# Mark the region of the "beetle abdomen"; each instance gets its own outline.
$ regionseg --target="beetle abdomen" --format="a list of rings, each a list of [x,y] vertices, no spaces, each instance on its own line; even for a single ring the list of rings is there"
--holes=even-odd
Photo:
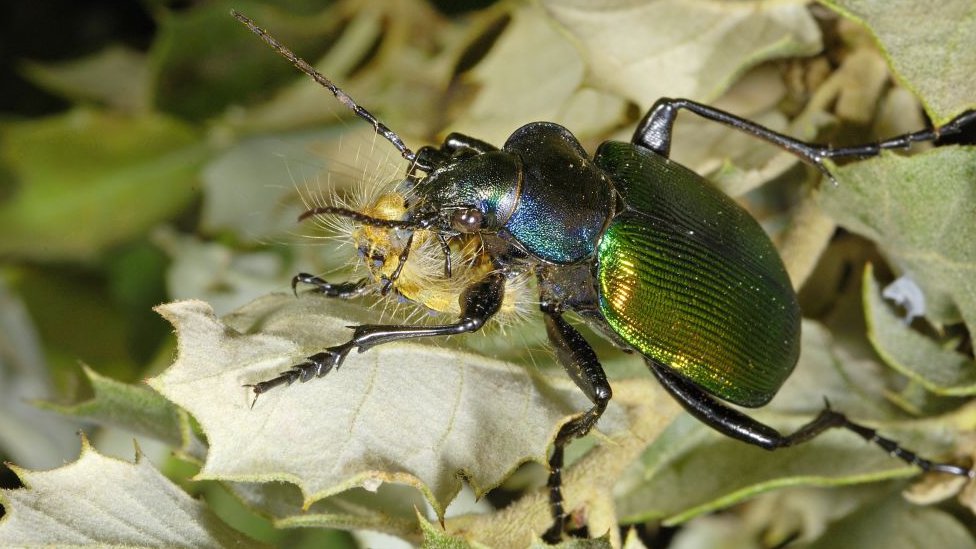
[[[799,353],[800,316],[796,297],[777,252],[761,227],[737,204],[695,173],[646,149],[627,143],[604,143],[597,155],[597,162],[614,177],[627,209],[613,220],[599,243],[597,273],[601,311],[609,325],[624,341],[649,358],[670,367],[721,399],[743,406],[760,406],[769,401],[792,371]]]

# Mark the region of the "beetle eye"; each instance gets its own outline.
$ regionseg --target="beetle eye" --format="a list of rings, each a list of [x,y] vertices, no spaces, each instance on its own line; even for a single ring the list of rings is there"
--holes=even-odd
[[[468,208],[455,211],[452,216],[451,222],[454,229],[463,232],[476,232],[481,228],[483,217],[481,211],[475,208]]]

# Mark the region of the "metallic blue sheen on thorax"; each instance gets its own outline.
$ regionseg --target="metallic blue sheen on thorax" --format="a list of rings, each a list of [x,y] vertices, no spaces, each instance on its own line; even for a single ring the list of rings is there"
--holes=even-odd
[[[581,146],[564,127],[550,123],[532,123],[516,131],[506,144],[504,150],[520,155],[523,167],[522,183],[517,205],[504,230],[526,251],[538,258],[549,262],[565,264],[580,262],[592,257],[599,239],[614,210],[614,198],[612,186],[605,173],[590,160]]]

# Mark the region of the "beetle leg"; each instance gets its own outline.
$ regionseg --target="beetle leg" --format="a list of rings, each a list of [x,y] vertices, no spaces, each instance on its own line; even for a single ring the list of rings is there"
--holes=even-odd
[[[480,281],[466,288],[460,297],[461,315],[456,323],[434,326],[386,325],[362,325],[354,327],[353,337],[345,343],[327,349],[322,352],[307,357],[306,361],[299,364],[271,379],[250,385],[256,396],[280,385],[289,385],[298,380],[304,382],[316,377],[321,377],[338,368],[352,349],[362,352],[376,345],[412,338],[460,334],[476,331],[499,310],[504,296],[505,278],[501,272],[493,272]]]
[[[463,134],[456,132],[452,132],[446,137],[441,149],[455,157],[459,155],[481,154],[498,150],[498,148],[482,140]]]
[[[411,232],[403,249],[398,257],[398,262],[392,274],[388,277],[385,276],[381,287],[381,295],[386,296],[393,287],[393,286],[398,279],[409,257],[415,233]]]
[[[442,253],[444,256],[444,278],[452,278],[452,272],[451,251],[450,246],[445,236],[441,233],[437,233],[436,236],[440,245]]]
[[[561,470],[563,465],[564,449],[571,441],[587,434],[593,427],[604,411],[612,395],[611,389],[603,369],[593,349],[580,333],[563,318],[558,306],[544,301],[541,307],[544,315],[548,336],[555,349],[559,361],[576,384],[593,403],[593,407],[569,421],[561,427],[555,439],[553,452],[548,463],[550,471],[547,483],[549,490],[550,509],[553,517],[553,525],[543,534],[543,539],[550,543],[558,542],[565,527],[566,518],[561,487]]]
[[[419,180],[416,174],[417,170],[428,173],[460,157],[470,156],[498,150],[498,148],[484,141],[456,132],[452,132],[445,139],[440,147],[428,146],[421,147],[416,154],[407,173],[407,177],[414,182]]]
[[[416,170],[420,170],[424,172],[429,173],[449,161],[450,156],[437,147],[427,145],[420,148],[417,153],[416,158],[408,171],[408,178],[416,182],[419,178],[416,175]]]
[[[452,131],[439,147],[425,146],[418,151],[414,166],[428,173],[439,167],[459,158],[476,155],[498,150],[498,148],[482,140]]]
[[[673,125],[679,110],[683,108],[711,121],[721,123],[759,138],[779,147],[816,166],[829,176],[823,164],[824,160],[830,158],[856,157],[861,158],[879,155],[882,150],[908,148],[913,142],[933,141],[942,137],[960,133],[970,124],[976,123],[976,111],[965,112],[939,128],[917,131],[874,143],[856,146],[835,148],[825,145],[812,144],[787,136],[755,123],[710,106],[686,99],[661,98],[655,103],[637,127],[632,142],[650,149],[665,157],[669,157]]]
[[[702,422],[729,437],[770,450],[797,445],[808,441],[833,428],[841,428],[854,432],[870,443],[876,444],[892,456],[928,472],[939,472],[972,478],[976,478],[976,471],[955,465],[930,461],[900,446],[897,442],[879,435],[874,429],[855,423],[842,414],[833,410],[827,405],[819,415],[790,435],[783,435],[771,427],[723,404],[697,386],[666,366],[661,365],[652,360],[648,360],[651,369],[664,387],[685,409]]]
[[[339,283],[330,283],[319,277],[306,273],[299,273],[293,277],[291,285],[294,293],[297,295],[297,286],[299,283],[312,285],[316,287],[316,291],[330,297],[347,299],[357,297],[367,293],[370,289],[368,284],[368,280],[364,278],[354,281]]]

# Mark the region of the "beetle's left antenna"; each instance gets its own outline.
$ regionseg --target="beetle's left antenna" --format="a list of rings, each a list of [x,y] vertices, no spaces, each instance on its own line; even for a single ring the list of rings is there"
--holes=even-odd
[[[264,30],[256,25],[252,20],[235,10],[231,10],[232,15],[257,35],[279,54],[287,59],[297,68],[312,78],[319,84],[331,91],[338,100],[360,117],[373,125],[375,132],[385,138],[400,152],[402,157],[412,162],[416,162],[416,154],[406,146],[400,137],[331,81],[316,70],[308,63],[279,42]]]

